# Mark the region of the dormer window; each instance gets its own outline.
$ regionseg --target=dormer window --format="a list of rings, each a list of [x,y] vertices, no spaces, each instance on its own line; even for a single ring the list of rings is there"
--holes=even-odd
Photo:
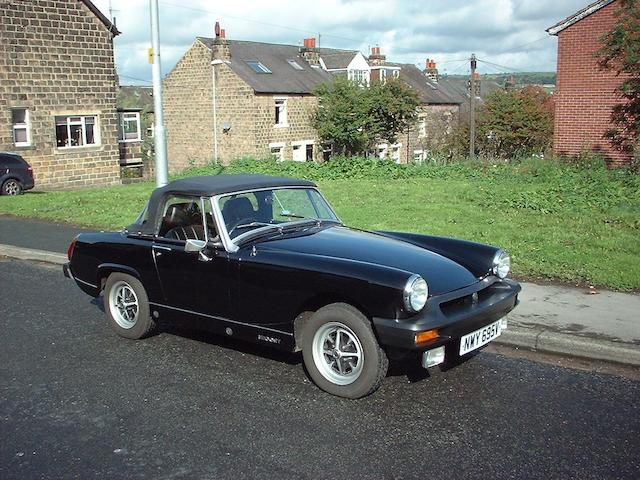
[[[304,68],[293,59],[288,59],[287,61],[290,66],[296,70],[303,71],[304,71]]]
[[[263,74],[268,74],[272,73],[270,69],[265,66],[265,65],[258,61],[248,61],[246,62],[256,73]]]

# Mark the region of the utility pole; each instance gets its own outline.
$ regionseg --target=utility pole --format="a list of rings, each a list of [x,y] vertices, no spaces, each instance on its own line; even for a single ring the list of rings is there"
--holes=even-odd
[[[475,54],[472,54],[470,60],[471,69],[470,88],[470,138],[469,155],[471,159],[475,158],[475,95],[476,90],[475,83],[476,59]]]
[[[163,116],[160,47],[158,0],[150,0],[152,53],[153,64],[152,71],[154,106],[154,140],[155,152],[156,186],[160,187],[168,183],[167,173],[168,169],[167,158],[167,150],[166,135]]]

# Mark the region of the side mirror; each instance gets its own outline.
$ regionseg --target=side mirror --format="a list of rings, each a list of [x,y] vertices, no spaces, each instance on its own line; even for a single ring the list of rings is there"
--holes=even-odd
[[[191,239],[187,239],[186,241],[185,248],[185,252],[202,252],[206,246],[206,241],[202,240]]]

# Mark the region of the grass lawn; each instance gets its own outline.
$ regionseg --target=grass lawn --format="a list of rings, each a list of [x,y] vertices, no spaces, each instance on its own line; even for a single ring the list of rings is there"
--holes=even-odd
[[[225,170],[230,173],[249,170],[314,178],[325,195],[347,225],[363,228],[421,232],[463,238],[501,246],[511,252],[514,276],[522,278],[539,278],[602,286],[622,290],[640,290],[640,176],[622,172],[611,172],[597,165],[570,166],[533,160],[511,165],[470,164],[420,167],[410,171],[392,169],[381,174],[370,172],[362,178],[327,178],[326,171],[302,164],[279,166],[266,162],[253,163],[241,162]],[[118,229],[134,220],[143,207],[153,187],[153,182],[108,188],[44,193],[28,193],[19,197],[0,197],[0,213],[53,220],[110,229]],[[190,173],[203,173],[208,169],[199,169]],[[346,171],[345,176],[358,176]]]

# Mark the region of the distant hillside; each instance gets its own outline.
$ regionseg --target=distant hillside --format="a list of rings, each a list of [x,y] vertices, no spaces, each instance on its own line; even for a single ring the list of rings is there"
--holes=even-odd
[[[493,82],[503,87],[510,76],[514,77],[516,88],[528,85],[551,85],[555,86],[556,80],[556,72],[524,72],[522,73],[507,73],[485,74],[481,74],[481,79]],[[445,78],[466,80],[468,79],[468,75],[447,75]],[[553,90],[551,87],[549,90]]]

